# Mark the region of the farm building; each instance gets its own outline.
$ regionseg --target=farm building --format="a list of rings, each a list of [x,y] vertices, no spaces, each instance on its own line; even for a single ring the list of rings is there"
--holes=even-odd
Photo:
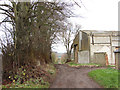
[[[103,65],[115,65],[117,63],[118,57],[114,57],[117,56],[118,56],[116,52],[116,51],[119,52],[120,48],[120,32],[118,31],[103,31],[87,30],[81,30],[76,36],[73,42],[72,47],[74,51],[74,58],[75,62],[80,63],[95,63]]]

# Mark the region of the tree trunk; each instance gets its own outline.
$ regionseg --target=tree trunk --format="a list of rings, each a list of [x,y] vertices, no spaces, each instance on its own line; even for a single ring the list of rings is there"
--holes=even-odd
[[[66,63],[71,61],[71,50],[69,51],[67,51],[67,59]]]

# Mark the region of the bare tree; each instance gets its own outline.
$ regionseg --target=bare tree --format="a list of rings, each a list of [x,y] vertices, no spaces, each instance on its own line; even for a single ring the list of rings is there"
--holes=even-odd
[[[0,4],[0,14],[2,14],[6,17],[5,18],[0,24],[8,23],[12,26],[9,28],[10,27],[5,28],[5,32],[7,32],[8,31],[11,38],[11,43],[7,36],[7,39],[5,39],[9,41],[6,45],[2,42],[3,64],[3,71],[10,71],[14,69],[17,70],[20,66],[24,66],[28,64],[36,65],[36,62],[39,61],[41,65],[42,64],[47,64],[52,62],[51,57],[51,47],[56,37],[56,33],[58,33],[61,29],[62,25],[61,21],[64,21],[66,18],[71,17],[72,13],[67,7],[69,7],[66,3],[48,2],[39,2],[35,1],[37,2],[8,2],[11,4],[6,3],[2,4]],[[9,72],[7,74],[5,73],[4,72],[3,76],[9,74]]]
[[[65,26],[64,31],[63,30],[60,34],[60,40],[64,45],[66,49],[67,55],[67,61],[66,62],[70,61],[71,59],[71,53],[72,47],[71,46],[74,38],[78,32],[80,30],[81,26],[77,25],[74,26],[73,24],[69,23],[68,22]]]

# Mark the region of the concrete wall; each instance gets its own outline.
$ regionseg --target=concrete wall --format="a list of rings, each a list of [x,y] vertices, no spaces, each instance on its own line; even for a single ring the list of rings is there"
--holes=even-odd
[[[120,42],[119,39],[120,41],[120,36],[113,36],[112,39],[112,45],[113,47],[117,47],[120,46]]]
[[[80,38],[79,42],[81,42],[78,44],[81,44],[81,49],[78,49],[83,51],[84,50],[89,50],[89,44],[90,46],[89,41],[89,39],[87,34],[83,32],[82,32],[81,36],[82,34],[82,41]]]
[[[104,37],[94,37],[94,43],[101,43],[102,44],[103,43],[108,44],[106,43],[110,43],[110,37],[108,36]]]
[[[106,65],[106,61],[105,54],[107,54],[103,52],[99,53],[101,52],[97,53],[94,53],[94,58],[95,60],[92,62],[98,64],[105,66]]]
[[[90,54],[91,58],[90,57],[91,60],[89,61],[94,62],[95,58],[94,53],[98,53],[99,51],[99,53],[104,52],[108,55],[108,60],[109,64],[115,63],[116,62],[112,61],[111,56],[111,47],[108,45],[91,45],[91,56]]]
[[[90,43],[89,45],[89,39],[87,33],[81,31],[79,34],[79,45],[78,58],[78,63],[89,63],[89,47]]]
[[[92,63],[95,59],[94,53],[99,52],[105,52],[108,56],[108,60],[109,64],[115,64],[114,53],[113,52],[114,48],[111,43],[112,42],[110,36],[102,36],[104,37],[100,36],[99,37],[97,36],[92,38],[92,35],[90,38],[91,45],[90,46],[90,60]]]
[[[78,63],[89,63],[89,51],[81,51],[79,52],[78,53]]]

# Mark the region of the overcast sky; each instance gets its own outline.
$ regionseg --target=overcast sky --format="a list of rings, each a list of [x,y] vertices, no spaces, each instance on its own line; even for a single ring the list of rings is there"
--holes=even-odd
[[[92,30],[90,29],[98,30],[118,30],[118,26],[117,28],[118,24],[118,0],[82,0],[83,4],[85,5],[86,9],[82,6],[82,8],[81,9],[77,9],[76,7],[76,12],[80,13],[81,15],[85,17],[86,18],[73,18],[75,19],[71,18],[71,19],[73,22],[81,24],[83,28],[82,29]]]
[[[71,18],[69,19],[72,23],[81,25],[82,26],[81,30],[108,30],[106,31],[113,30],[118,30],[118,1],[120,1],[120,0],[75,0],[73,1],[75,1],[82,7],[80,8],[79,6],[75,6],[74,9],[74,14],[75,12],[78,16],[82,16],[84,18],[78,17]],[[65,47],[61,44],[63,43],[58,43],[60,44],[54,45],[54,47],[53,51],[60,52],[58,53],[62,53],[66,52]],[[0,33],[0,38],[1,36],[1,31]],[[0,18],[1,20],[1,15]],[[68,0],[66,0],[68,1],[70,0]],[[71,0],[72,2],[73,0]],[[80,2],[82,1],[82,3]]]
[[[74,0],[80,4],[78,5],[82,5],[80,9],[79,6],[76,6],[74,11],[76,14],[81,16],[85,18],[78,17],[74,18],[70,18],[70,21],[73,23],[77,24],[82,25],[81,31],[82,30],[105,30],[107,31],[112,30],[116,30],[117,32],[118,28],[118,1],[120,1],[120,0],[81,0],[82,2],[81,4],[80,0]],[[56,46],[55,44],[55,49],[52,50],[56,51],[60,53],[62,53],[66,52],[65,47],[61,44],[57,44]]]

